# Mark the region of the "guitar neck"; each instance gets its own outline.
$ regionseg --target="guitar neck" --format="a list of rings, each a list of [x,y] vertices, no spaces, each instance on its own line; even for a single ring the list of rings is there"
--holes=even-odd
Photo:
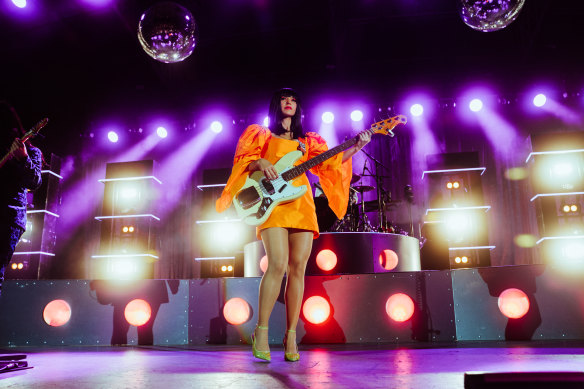
[[[356,136],[333,148],[312,158],[305,162],[287,171],[282,174],[282,178],[287,181],[289,181],[294,178],[304,173],[308,170],[315,166],[329,159],[357,143],[359,139],[359,136]]]

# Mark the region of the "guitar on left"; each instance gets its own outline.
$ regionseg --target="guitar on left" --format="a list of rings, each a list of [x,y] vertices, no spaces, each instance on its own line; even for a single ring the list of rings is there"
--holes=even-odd
[[[27,132],[25,134],[20,140],[24,143],[30,139],[30,138],[34,137],[39,133],[42,128],[46,126],[48,122],[48,118],[44,118],[44,119],[40,121],[33,127]],[[9,151],[0,161],[0,168],[7,162],[12,158],[12,154]]]
[[[238,215],[247,224],[256,226],[264,223],[277,205],[292,201],[302,196],[308,189],[305,185],[299,186],[292,185],[292,181],[299,175],[357,143],[359,135],[296,166],[293,164],[302,157],[302,151],[293,151],[283,156],[274,166],[279,175],[276,180],[268,180],[261,171],[255,171],[248,176],[243,186],[233,198],[233,203]],[[405,116],[399,115],[394,117],[374,123],[370,128],[374,134],[380,134],[394,136],[392,129],[399,124],[404,124],[408,121]]]

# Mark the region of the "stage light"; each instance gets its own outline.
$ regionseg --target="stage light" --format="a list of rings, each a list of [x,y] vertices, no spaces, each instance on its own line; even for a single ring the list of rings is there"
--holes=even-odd
[[[118,258],[110,258],[105,264],[105,269],[103,270],[105,274],[104,278],[109,279],[128,280],[135,279],[139,279],[143,277],[146,271],[146,267],[143,258],[128,256],[130,257]]]
[[[66,301],[58,299],[50,302],[46,305],[43,311],[43,319],[45,322],[47,324],[54,327],[58,327],[64,325],[69,322],[71,315],[71,307]]]
[[[15,270],[17,269],[17,264],[16,263],[12,263],[11,266],[12,269]]]
[[[329,124],[333,122],[334,120],[334,114],[331,112],[327,112],[329,111],[322,113],[322,122]]]
[[[358,122],[362,120],[363,119],[363,115],[362,111],[358,110],[355,110],[351,112],[350,116],[352,121],[354,122]]]
[[[27,5],[27,1],[25,0],[12,0],[12,2],[16,7],[21,8],[25,8]]]
[[[166,138],[168,136],[168,132],[167,131],[164,127],[160,126],[161,127],[158,127],[156,131],[158,136],[161,138]]]
[[[558,176],[568,176],[572,174],[574,170],[574,168],[572,164],[568,162],[559,162],[553,165],[553,173]]]
[[[453,235],[461,233],[467,230],[471,227],[470,216],[469,214],[463,211],[454,211],[449,214],[445,216],[445,220],[446,228],[450,234],[448,235]]]
[[[567,213],[571,211],[570,206],[568,205],[564,205],[563,208],[563,212]]]
[[[468,257],[464,256],[461,257],[461,262],[465,264],[468,263]]]
[[[499,309],[503,315],[509,318],[513,319],[517,319],[522,317],[528,312],[530,304],[529,299],[525,293],[519,289],[514,288],[510,288],[503,291],[500,295],[498,299],[498,305]]]
[[[18,263],[17,268],[20,270],[22,270],[24,266],[23,263]]]
[[[458,181],[454,181],[452,185],[453,189],[459,189],[460,187],[460,183]]]
[[[214,245],[222,247],[226,249],[230,247],[233,248],[242,246],[246,235],[246,225],[238,221],[233,222],[210,223],[205,230],[207,243],[210,245]]]
[[[578,206],[576,205],[571,205],[570,208],[571,211],[574,212],[578,212]]]
[[[506,170],[505,173],[505,177],[509,180],[515,181],[520,180],[522,180],[528,177],[528,170],[524,168],[520,167],[514,167],[516,168],[511,168]]]
[[[584,243],[580,242],[571,242],[564,245],[562,251],[563,257],[569,261],[570,263],[579,264],[581,265],[582,260],[584,260]]]
[[[317,255],[316,260],[317,265],[321,270],[326,271],[330,271],[336,266],[337,262],[337,257],[333,250],[325,249],[320,251]]]
[[[263,120],[263,124],[265,127],[269,127],[269,118],[267,115]]]
[[[403,322],[409,320],[412,316],[414,312],[414,304],[412,299],[407,295],[402,293],[398,293],[389,297],[386,303],[386,312],[389,317],[393,320],[399,322]]]
[[[313,324],[320,324],[325,322],[329,318],[330,314],[331,308],[327,300],[320,296],[313,296],[304,301],[302,312],[307,321]]]
[[[210,126],[210,128],[213,132],[218,133],[219,133],[222,131],[223,127],[222,123],[221,123],[218,121],[213,121]]]
[[[537,94],[533,99],[533,104],[537,107],[541,107],[546,104],[547,99],[545,95],[540,93],[541,94]]]
[[[461,262],[461,257],[458,256],[454,258],[455,262],[455,263],[460,264]]]
[[[150,305],[147,301],[140,299],[134,299],[127,304],[125,308],[124,313],[125,318],[130,325],[137,326],[141,326],[145,324],[150,320],[151,316],[151,309]]]
[[[129,226],[128,229],[129,232],[132,233],[136,230],[135,229],[133,226]]]
[[[537,243],[537,239],[534,235],[528,234],[520,234],[515,236],[514,241],[514,242],[518,247],[527,248],[535,247]]]
[[[452,182],[448,182],[446,185],[446,186],[448,189],[452,189],[453,188],[453,184]]]
[[[477,98],[470,100],[469,106],[470,110],[474,112],[478,112],[482,110],[483,106],[483,102],[479,99],[475,99]]]
[[[122,231],[123,233],[127,233],[129,230],[130,229],[126,226],[123,226]]]
[[[399,262],[398,256],[396,252],[392,250],[388,249],[385,249],[380,252],[378,259],[381,266],[382,267],[386,270],[392,270],[396,268]]]
[[[233,266],[232,265],[228,265],[227,267],[227,271],[231,272],[232,270],[233,272]]]
[[[114,143],[118,142],[119,138],[118,134],[114,131],[109,131],[107,135],[109,141],[113,143]]]
[[[227,322],[233,325],[238,325],[242,324],[246,322],[250,319],[250,314],[251,310],[249,305],[243,298],[236,297],[228,300],[225,304],[223,310],[223,314]]]
[[[412,115],[417,117],[422,115],[424,110],[422,105],[420,104],[413,104],[410,108],[410,112]]]
[[[227,267],[228,266],[225,265],[221,266],[221,270],[222,272],[226,272],[227,271]]]
[[[267,255],[265,255],[261,258],[259,266],[262,272],[265,273],[268,267],[268,259]]]

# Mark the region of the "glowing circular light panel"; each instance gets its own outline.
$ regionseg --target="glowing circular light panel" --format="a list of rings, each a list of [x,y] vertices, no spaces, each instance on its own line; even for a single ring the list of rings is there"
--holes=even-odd
[[[213,121],[210,126],[211,130],[216,133],[220,133],[222,131],[223,127],[223,125],[218,121]]]
[[[303,314],[307,321],[313,324],[320,324],[324,322],[329,318],[331,309],[330,305],[326,299],[320,296],[312,296],[304,302],[302,310]]]
[[[151,316],[151,308],[148,302],[144,300],[140,299],[134,299],[127,304],[124,313],[125,318],[130,325],[137,326],[141,326],[145,324],[150,320]]]
[[[545,95],[543,94],[538,94],[534,97],[533,102],[533,104],[537,107],[541,107],[546,104],[547,99]]]
[[[267,255],[265,255],[261,258],[259,266],[262,272],[265,273],[268,267],[268,259]]]
[[[331,112],[324,112],[321,117],[323,122],[329,124],[333,122],[334,120],[334,114]]]
[[[114,143],[118,142],[119,138],[118,134],[114,131],[109,131],[107,135],[109,141],[113,143]]]
[[[326,271],[330,271],[336,266],[337,262],[337,257],[333,250],[325,249],[320,251],[317,255],[316,260],[317,265],[321,270]]]
[[[158,127],[156,131],[158,136],[161,138],[165,138],[169,135],[168,134],[167,130],[163,127]]]
[[[479,99],[474,99],[470,101],[469,106],[470,110],[474,112],[478,112],[482,110],[483,106],[483,102]]]
[[[379,262],[382,267],[386,270],[392,270],[396,268],[399,262],[397,253],[394,251],[389,249],[385,249],[380,252],[379,257]]]
[[[224,306],[223,310],[223,314],[227,322],[233,325],[239,325],[244,323],[248,321],[250,317],[251,310],[249,305],[244,299],[236,297],[228,300]]]
[[[516,319],[523,317],[527,313],[529,309],[530,305],[529,299],[525,293],[519,289],[511,288],[507,289],[501,293],[498,299],[498,305],[499,309],[503,315],[509,318]]]
[[[355,110],[351,112],[350,116],[352,121],[357,122],[361,121],[363,119],[363,115],[362,111],[358,110]]]
[[[25,0],[12,0],[12,2],[16,7],[21,8],[25,8],[27,4],[27,1]]]
[[[409,320],[412,316],[414,312],[414,304],[412,299],[407,295],[402,293],[398,293],[389,297],[386,303],[386,312],[389,317],[393,320],[399,322],[403,322]]]
[[[420,104],[413,104],[410,108],[410,113],[414,116],[420,116],[423,114],[424,110],[422,105]]]
[[[48,325],[56,327],[61,326],[69,322],[71,315],[71,307],[66,301],[62,300],[53,300],[46,305],[43,312],[43,319]]]
[[[266,116],[263,121],[263,125],[266,127],[269,127],[269,118],[270,117]]]

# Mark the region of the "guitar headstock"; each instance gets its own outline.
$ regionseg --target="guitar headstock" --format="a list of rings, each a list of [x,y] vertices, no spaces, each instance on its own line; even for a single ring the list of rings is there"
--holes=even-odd
[[[48,118],[45,118],[40,121],[33,127],[23,136],[22,140],[25,141],[32,137],[36,136],[40,131],[42,128],[46,126],[49,120]]]
[[[398,115],[393,117],[380,121],[373,123],[370,128],[374,133],[379,134],[388,135],[392,137],[395,135],[392,131],[397,125],[402,124],[407,124],[407,118],[403,115]]]

